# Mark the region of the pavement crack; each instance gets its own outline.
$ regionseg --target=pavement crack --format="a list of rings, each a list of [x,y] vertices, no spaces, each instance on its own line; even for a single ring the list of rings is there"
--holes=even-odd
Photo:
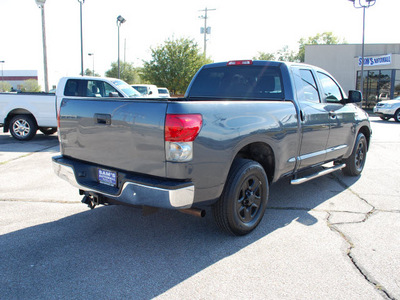
[[[331,222],[332,213],[335,211],[327,211],[328,215],[327,222],[328,227],[333,231],[340,235],[348,245],[346,254],[349,259],[354,266],[365,279],[369,283],[373,285],[375,289],[379,291],[382,295],[388,299],[395,300],[395,297],[391,296],[387,290],[378,282],[369,276],[366,270],[359,264],[354,256],[352,251],[355,247],[354,243],[351,240],[345,233],[338,228],[338,225],[351,224],[357,224],[364,223],[375,213],[380,210],[366,200],[348,186],[342,179],[335,175],[333,176],[339,184],[354,195],[361,201],[362,201],[372,208],[366,213],[361,213],[365,215],[363,219],[359,221],[346,222],[336,223]]]
[[[382,295],[391,300],[397,300],[393,296],[392,297],[381,284],[369,276],[368,274],[357,261],[353,255],[352,251],[355,247],[354,243],[351,240],[346,234],[337,227],[337,225],[344,224],[353,224],[362,223],[366,221],[372,213],[372,211],[368,213],[366,217],[363,221],[353,222],[339,223],[333,224],[330,219],[332,215],[331,212],[326,212],[328,213],[327,224],[330,229],[340,235],[348,245],[347,249],[346,254],[349,259],[354,266],[365,279],[369,283],[373,285],[375,289],[382,293]]]
[[[15,199],[9,198],[11,199],[0,199],[0,202],[20,202],[39,203],[51,203],[70,204],[74,204],[81,203],[81,201],[68,200],[63,200],[47,199],[43,199],[39,200],[35,199],[30,200],[26,199]]]

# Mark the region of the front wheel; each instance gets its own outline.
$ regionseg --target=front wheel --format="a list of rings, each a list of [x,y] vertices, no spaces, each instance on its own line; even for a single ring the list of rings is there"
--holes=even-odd
[[[233,164],[230,171],[222,194],[219,200],[213,205],[213,213],[217,224],[220,228],[229,233],[235,235],[244,235],[249,233],[256,228],[263,218],[267,204],[269,192],[269,187],[266,173],[261,165],[254,161],[246,159],[236,159]]]
[[[400,109],[399,109],[395,112],[394,116],[394,120],[397,122],[400,122]]]
[[[349,158],[348,158],[343,161],[346,163],[346,167],[342,169],[344,174],[347,175],[352,176],[356,176],[360,175],[363,170],[366,161],[366,157],[368,148],[367,141],[363,133],[359,133],[356,139],[355,145],[353,149],[352,153]]]
[[[35,121],[33,117],[29,115],[16,115],[11,119],[10,126],[10,132],[13,137],[18,140],[23,141],[27,141],[32,139],[36,134],[37,130],[37,126]]]

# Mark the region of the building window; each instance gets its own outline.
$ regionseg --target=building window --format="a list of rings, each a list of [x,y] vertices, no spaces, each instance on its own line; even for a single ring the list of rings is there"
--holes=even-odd
[[[392,97],[393,98],[400,96],[400,70],[395,70],[395,74],[394,89]]]
[[[397,94],[400,94],[400,70],[371,70],[369,71],[364,71],[364,77],[363,100],[363,107],[368,108],[372,108],[378,102],[383,100],[387,100],[393,97],[396,93],[396,85],[397,87]],[[356,89],[360,90],[360,79],[361,71],[357,71],[357,78]],[[396,71],[396,79],[394,91],[392,91],[393,71]]]

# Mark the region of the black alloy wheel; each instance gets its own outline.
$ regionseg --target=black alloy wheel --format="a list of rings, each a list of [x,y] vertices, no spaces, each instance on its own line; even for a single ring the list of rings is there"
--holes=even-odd
[[[213,207],[214,217],[218,226],[225,231],[234,235],[244,235],[249,233],[256,228],[261,221],[264,215],[268,199],[269,191],[269,187],[266,173],[262,166],[258,163],[252,160],[246,159],[236,159],[233,164],[230,171],[221,197]]]
[[[344,160],[345,164],[346,162],[346,166],[343,170],[343,173],[350,176],[356,176],[360,175],[363,170],[365,165],[368,148],[367,141],[363,133],[359,133],[356,140],[352,153],[350,157]]]

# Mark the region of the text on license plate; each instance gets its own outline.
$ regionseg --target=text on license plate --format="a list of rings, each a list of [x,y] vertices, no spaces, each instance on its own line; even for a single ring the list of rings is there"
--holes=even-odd
[[[98,169],[98,179],[100,183],[105,184],[111,186],[116,186],[117,184],[117,172],[107,170],[103,169]]]

